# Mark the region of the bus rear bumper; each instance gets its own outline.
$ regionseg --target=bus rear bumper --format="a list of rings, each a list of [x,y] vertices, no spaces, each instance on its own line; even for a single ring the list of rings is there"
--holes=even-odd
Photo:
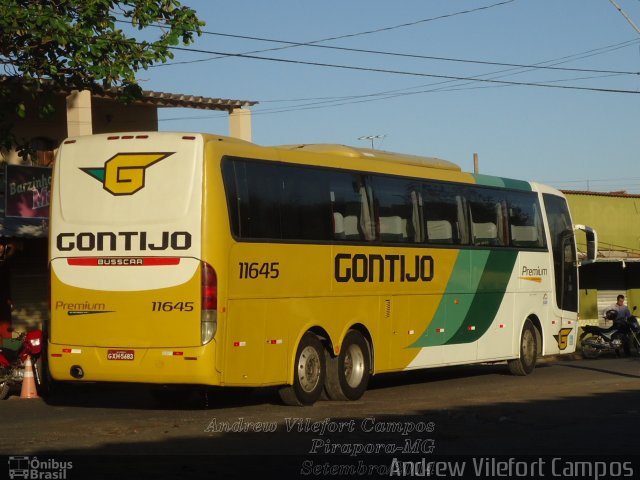
[[[179,347],[157,348],[111,348],[48,344],[48,363],[52,378],[57,381],[122,382],[168,384],[183,384],[220,385],[220,375],[215,366],[215,340],[204,346],[183,348]]]

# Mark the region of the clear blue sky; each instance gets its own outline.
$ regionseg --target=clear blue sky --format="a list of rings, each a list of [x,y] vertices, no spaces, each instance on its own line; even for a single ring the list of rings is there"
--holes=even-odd
[[[331,143],[370,147],[371,141],[357,138],[369,135],[386,135],[374,141],[374,148],[448,159],[472,171],[474,151],[479,155],[481,173],[540,181],[561,188],[640,193],[640,70],[640,36],[609,0],[325,0],[321,1],[290,0],[182,0],[206,22],[205,32],[190,48],[214,52],[245,53],[281,47],[287,44],[218,35],[222,34],[303,43],[335,37],[348,37],[320,42],[316,45],[401,54],[405,56],[304,46],[249,54],[273,60],[232,57],[203,53],[177,52],[173,62],[205,61],[160,66],[139,74],[143,89],[261,102],[253,108],[253,141],[258,144]],[[161,130],[200,131],[228,134],[227,114],[197,110],[167,109],[161,113]],[[442,77],[494,79],[499,81],[636,92],[620,93],[457,80]],[[421,58],[415,56],[599,71],[535,69]],[[640,0],[616,0],[635,24],[640,26]],[[307,65],[296,61],[401,72],[397,73]]]

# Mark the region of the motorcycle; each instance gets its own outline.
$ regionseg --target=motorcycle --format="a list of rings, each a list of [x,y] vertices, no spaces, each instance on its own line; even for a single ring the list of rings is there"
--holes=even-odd
[[[33,329],[33,330],[22,332],[16,338],[4,339],[0,345],[0,400],[7,399],[13,387],[21,386],[24,378],[26,360],[31,357],[34,379],[37,387],[42,386],[42,376],[40,359],[42,351],[43,335],[41,329]]]
[[[596,358],[605,352],[614,353],[618,356],[622,350],[624,354],[629,355],[631,351],[631,344],[635,347],[637,353],[640,354],[640,324],[635,316],[631,316],[623,320],[616,321],[617,313],[615,310],[608,310],[605,314],[606,319],[614,321],[613,326],[606,328],[588,325],[582,327],[583,331],[580,338],[582,346],[582,353],[585,358]],[[634,313],[637,307],[633,307]]]

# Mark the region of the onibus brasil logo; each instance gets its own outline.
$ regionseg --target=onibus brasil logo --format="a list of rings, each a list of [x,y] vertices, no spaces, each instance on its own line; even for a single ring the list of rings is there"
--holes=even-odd
[[[10,456],[8,460],[9,474],[9,478],[13,480],[17,478],[30,479],[67,480],[67,471],[73,468],[73,462],[69,461],[60,461],[53,458],[38,459],[38,457],[20,456]]]
[[[146,169],[176,152],[159,152],[157,153],[118,153],[106,161],[103,168],[88,167],[80,169],[103,184],[103,188],[114,196],[125,195],[132,195],[145,187],[145,179]]]

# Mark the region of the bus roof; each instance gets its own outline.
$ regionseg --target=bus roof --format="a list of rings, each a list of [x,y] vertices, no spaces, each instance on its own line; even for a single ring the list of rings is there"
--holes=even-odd
[[[306,152],[335,155],[344,157],[375,160],[387,162],[393,162],[407,165],[427,167],[461,172],[461,167],[452,162],[432,157],[428,157],[405,154],[372,149],[360,148],[336,144],[299,144],[297,145],[283,145],[273,147],[288,150],[302,150]]]

